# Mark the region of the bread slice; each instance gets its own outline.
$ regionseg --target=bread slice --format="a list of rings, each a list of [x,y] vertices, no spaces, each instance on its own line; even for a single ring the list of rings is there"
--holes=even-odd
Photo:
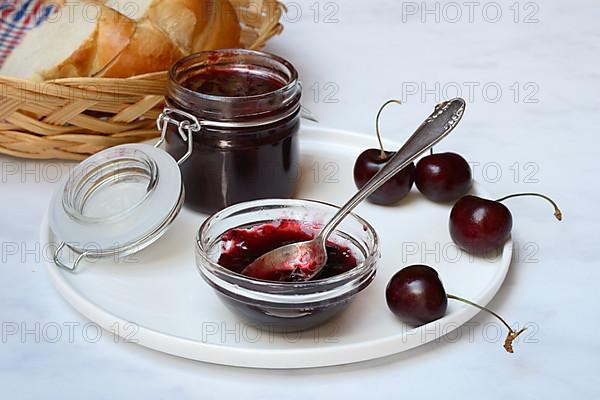
[[[125,9],[117,10],[138,21],[136,31],[127,47],[106,67],[94,76],[100,77],[126,77],[169,69],[180,58],[196,51],[234,47],[238,47],[241,29],[235,11],[228,0],[134,0],[137,6],[135,14],[128,13]]]
[[[196,36],[192,48],[192,52],[229,48],[235,48],[239,47],[241,30],[240,24],[236,12],[229,0],[215,0],[212,9],[208,11],[208,22],[207,26],[200,35]]]
[[[184,55],[168,36],[158,29],[150,20],[146,19],[139,22],[134,34],[126,48],[110,63],[102,70],[95,75],[99,77],[127,77],[157,71],[168,70],[170,66]]]
[[[36,80],[41,80],[70,77],[90,76],[106,67],[128,44],[135,31],[135,22],[119,14],[110,8],[92,1],[88,2],[78,0],[67,3],[38,28],[33,29],[27,33],[20,45],[12,52],[0,70],[0,75]]]
[[[186,55],[198,51],[226,48],[239,48],[241,28],[234,8],[229,0],[133,0],[133,3],[126,3],[121,8],[115,8],[121,13],[137,21],[148,19],[174,42],[182,53]],[[108,0],[107,5],[114,7],[119,7],[119,2],[113,4]]]
[[[137,0],[130,2],[121,3],[108,0],[107,5],[114,8],[121,13],[137,21],[141,21],[148,19],[174,42],[182,53],[187,54],[191,52],[195,38],[204,30],[209,20],[207,13],[211,11],[216,0]]]
[[[134,35],[136,30],[136,22],[121,14],[109,8],[103,6],[103,11],[98,28],[96,39],[96,54],[92,67],[85,76],[93,76],[103,69],[111,62],[128,46]]]
[[[148,16],[152,22],[171,38],[181,51],[187,54],[191,52],[194,41],[206,27],[209,19],[207,14],[215,0],[159,0],[154,2],[148,11]]]

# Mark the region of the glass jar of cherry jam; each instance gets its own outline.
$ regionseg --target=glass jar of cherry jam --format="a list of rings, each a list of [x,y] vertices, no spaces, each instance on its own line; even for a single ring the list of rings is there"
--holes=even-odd
[[[181,159],[191,150],[189,157],[180,163],[185,190],[185,204],[192,209],[206,213],[212,213],[232,204],[255,199],[268,198],[288,198],[293,195],[299,176],[297,137],[300,121],[300,109],[301,87],[296,69],[286,60],[264,52],[237,49],[201,52],[182,59],[172,66],[167,87],[166,110],[174,110],[169,115],[180,123],[186,119],[196,120],[200,129],[190,132],[192,143],[186,142],[186,137],[176,124],[167,124],[165,136],[168,151],[175,159]]]

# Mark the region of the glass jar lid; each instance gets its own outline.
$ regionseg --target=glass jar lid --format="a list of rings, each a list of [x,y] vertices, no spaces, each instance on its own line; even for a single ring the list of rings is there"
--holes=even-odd
[[[184,196],[180,170],[176,161],[161,149],[145,144],[127,144],[106,149],[84,160],[70,173],[66,182],[52,196],[49,213],[49,227],[54,239],[60,243],[54,254],[54,261],[56,265],[72,272],[76,270],[80,261],[85,257],[123,256],[137,252],[154,242],[164,233],[181,209]],[[75,255],[66,262],[60,251],[68,249]]]

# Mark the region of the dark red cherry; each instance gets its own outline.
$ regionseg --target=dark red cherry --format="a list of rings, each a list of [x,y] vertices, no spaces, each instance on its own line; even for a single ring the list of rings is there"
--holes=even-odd
[[[513,223],[511,214],[508,208],[501,203],[496,201],[484,199],[476,196],[463,196],[453,207],[450,214],[449,230],[451,238],[457,246],[466,251],[472,253],[481,253],[499,248],[506,242],[510,235]]]
[[[455,201],[467,193],[468,193],[472,186],[472,174],[470,166],[463,157],[455,153],[448,152],[446,153],[438,153],[429,155],[419,160],[416,166],[415,179],[415,183],[420,192],[428,199],[435,202],[446,202]]]
[[[386,287],[386,301],[391,311],[404,322],[413,326],[420,326],[436,320],[444,316],[447,309],[447,300],[451,299],[459,301],[477,308],[493,315],[507,327],[508,333],[503,346],[507,352],[514,353],[512,343],[525,329],[514,331],[506,321],[496,313],[484,307],[458,296],[447,294],[437,272],[431,267],[424,265],[413,265],[404,268],[393,276]]]
[[[512,213],[500,202],[509,198],[523,196],[537,196],[546,199],[554,206],[555,216],[558,220],[562,220],[562,214],[555,203],[549,197],[536,193],[524,193],[511,195],[495,201],[469,195],[463,197],[455,203],[450,213],[449,228],[451,238],[458,247],[470,253],[483,253],[500,248],[510,236],[513,224]]]
[[[360,189],[378,172],[384,167],[389,159],[396,153],[385,151],[382,143],[379,126],[379,122],[382,111],[388,105],[393,103],[400,104],[400,100],[388,100],[379,110],[376,119],[376,131],[380,149],[368,149],[361,153],[356,160],[354,166],[353,174],[356,187]],[[415,165],[412,163],[399,172],[385,183],[371,195],[367,198],[371,202],[382,205],[389,205],[398,202],[408,194],[413,186],[415,173]]]
[[[407,195],[410,191],[414,182],[415,165],[412,163],[395,175],[372,194],[367,199],[375,204],[386,205],[394,204],[399,201]],[[393,152],[383,152],[378,149],[369,149],[361,153],[357,159],[354,166],[354,180],[357,188],[360,189],[380,170],[395,153]]]
[[[419,326],[430,322],[440,318],[445,314],[447,307],[447,296],[437,272],[431,267],[424,265],[413,265],[404,268],[395,274],[389,282],[386,291],[386,301],[391,311],[403,321],[412,326]]]

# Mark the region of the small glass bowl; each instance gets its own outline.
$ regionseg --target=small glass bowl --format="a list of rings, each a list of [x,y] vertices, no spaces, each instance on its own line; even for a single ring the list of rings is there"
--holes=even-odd
[[[353,213],[346,217],[329,239],[334,242],[349,247],[358,262],[356,267],[344,273],[324,279],[304,282],[284,283],[252,279],[224,268],[216,262],[221,254],[221,236],[229,230],[242,227],[246,228],[283,219],[306,221],[311,225],[326,222],[339,208],[333,205],[309,200],[281,199],[266,199],[236,204],[214,214],[201,225],[196,240],[196,265],[202,277],[217,293],[225,305],[251,323],[279,332],[289,332],[305,330],[323,323],[345,309],[359,292],[366,288],[375,277],[377,260],[379,255],[377,234],[371,225]]]

